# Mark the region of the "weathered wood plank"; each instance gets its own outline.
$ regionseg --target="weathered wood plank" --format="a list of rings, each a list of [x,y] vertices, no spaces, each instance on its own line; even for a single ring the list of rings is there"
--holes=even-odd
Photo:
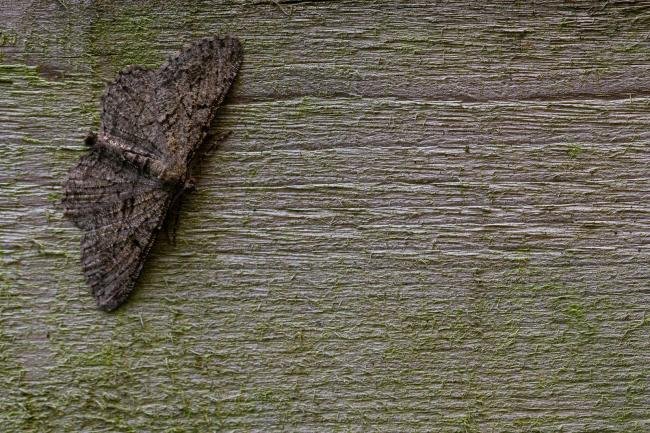
[[[426,2],[185,2],[161,3],[41,1],[0,3],[0,423],[5,431],[471,431],[601,432],[646,431],[650,426],[648,289],[650,248],[649,9],[641,3],[551,2],[480,6],[462,0],[434,6]],[[98,101],[105,82],[128,63],[154,65],[192,39],[214,31],[231,32],[242,38],[246,58],[239,80],[214,129],[233,134],[200,164],[199,189],[185,201],[176,245],[159,242],[131,302],[113,315],[96,312],[77,265],[80,233],[63,219],[58,205],[61,179],[83,150],[84,133],[98,123]]]

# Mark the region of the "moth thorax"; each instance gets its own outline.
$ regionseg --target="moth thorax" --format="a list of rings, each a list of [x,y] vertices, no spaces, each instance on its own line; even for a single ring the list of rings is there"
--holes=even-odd
[[[174,184],[183,184],[185,183],[187,167],[183,163],[175,162],[168,165],[159,175],[159,179],[165,183]]]

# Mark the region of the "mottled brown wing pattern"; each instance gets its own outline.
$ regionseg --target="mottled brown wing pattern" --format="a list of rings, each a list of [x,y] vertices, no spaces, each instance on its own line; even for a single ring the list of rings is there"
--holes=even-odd
[[[63,203],[66,214],[76,225],[84,230],[81,246],[82,269],[99,307],[106,310],[112,310],[121,304],[131,292],[140,273],[146,257],[164,220],[172,199],[172,192],[167,190],[158,179],[142,176],[136,168],[98,150],[94,150],[81,158],[79,162],[71,171],[66,182]]]
[[[157,71],[144,69],[137,66],[131,66],[122,71],[112,84],[108,85],[102,99],[102,104],[100,134],[118,139],[125,145],[128,151],[151,158],[164,160],[166,155],[166,141],[165,132],[160,123],[160,112],[156,102],[157,82]]]
[[[127,68],[107,88],[102,101],[102,120],[100,131],[104,135],[118,139],[124,146],[124,151],[170,163],[177,161],[187,164],[204,138],[218,108],[234,80],[241,63],[241,48],[237,39],[212,37],[198,40],[170,58],[158,70],[148,70],[136,66]]]
[[[218,107],[222,102],[235,78],[241,63],[241,47],[238,39],[227,37],[222,39],[216,38],[204,38],[169,59],[158,71],[158,80],[162,83],[156,95],[157,104],[166,136],[166,152],[188,165],[196,150],[205,137]]]
[[[94,147],[71,171],[64,186],[65,192],[63,202],[66,215],[85,232],[81,244],[81,260],[84,273],[100,308],[111,310],[118,307],[132,291],[151,247],[172,203],[184,190],[192,157],[204,138],[217,109],[232,84],[241,62],[240,45],[237,39],[212,37],[202,39],[186,47],[156,70],[148,70],[137,66],[127,68],[107,87],[102,100],[101,125],[98,135],[90,135],[86,142]]]

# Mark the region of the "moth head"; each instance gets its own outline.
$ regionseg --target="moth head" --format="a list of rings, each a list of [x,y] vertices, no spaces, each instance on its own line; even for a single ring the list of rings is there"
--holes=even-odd
[[[85,145],[89,147],[93,147],[96,144],[97,140],[97,133],[90,131],[86,137],[84,141]]]

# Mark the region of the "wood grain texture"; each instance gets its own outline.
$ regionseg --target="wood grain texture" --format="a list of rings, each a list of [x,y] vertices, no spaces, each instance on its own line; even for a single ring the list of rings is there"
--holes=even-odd
[[[0,1],[0,425],[3,431],[251,431],[638,432],[650,430],[650,320],[648,316],[650,237],[650,72],[650,10],[640,2],[544,2],[486,6],[462,0],[433,6],[426,2],[132,2]],[[198,190],[185,201],[176,245],[158,242],[133,299],[114,315],[95,310],[78,265],[80,232],[63,218],[59,203],[64,175],[83,151],[83,136],[98,125],[99,98],[106,82],[127,64],[157,65],[187,42],[214,32],[238,35],[245,51],[241,73],[213,131],[233,134],[198,166]]]

